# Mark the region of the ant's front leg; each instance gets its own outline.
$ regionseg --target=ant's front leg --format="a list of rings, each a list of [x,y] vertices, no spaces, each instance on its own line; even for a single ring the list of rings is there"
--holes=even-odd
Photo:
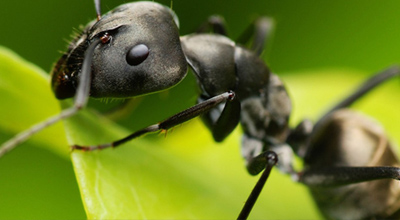
[[[220,95],[215,96],[200,103],[183,111],[176,114],[157,124],[151,125],[128,136],[119,140],[109,143],[93,146],[82,146],[76,145],[72,146],[72,149],[87,151],[99,150],[111,147],[116,147],[129,141],[133,139],[146,134],[169,129],[175,126],[183,123],[191,119],[207,112],[214,108],[218,105],[224,102],[228,103],[235,100],[235,93],[231,91],[230,92],[226,92]]]
[[[46,120],[37,124],[26,130],[18,134],[13,138],[2,144],[0,148],[0,157],[15,148],[19,144],[23,142],[35,134],[57,122],[63,119],[69,118],[74,115],[80,110],[86,106],[89,96],[90,85],[91,77],[91,67],[93,58],[93,54],[96,46],[102,42],[101,39],[97,39],[92,42],[88,48],[85,53],[79,84],[77,89],[73,106],[69,108],[64,110],[59,114],[49,118]]]

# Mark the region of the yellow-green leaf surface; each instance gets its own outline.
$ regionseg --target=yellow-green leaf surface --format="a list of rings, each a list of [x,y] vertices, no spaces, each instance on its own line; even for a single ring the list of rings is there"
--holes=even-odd
[[[105,150],[98,152],[74,152],[72,156],[86,209],[89,218],[186,218],[235,218],[257,179],[248,175],[245,170],[239,154],[240,128],[222,144],[215,144],[206,129],[195,119],[193,122],[177,127],[166,135],[158,135],[158,140],[142,138],[135,140],[116,149]],[[315,118],[336,101],[347,94],[366,77],[360,72],[346,70],[321,70],[283,76],[295,102],[293,125],[305,116]],[[274,170],[251,216],[253,218],[290,219],[314,219],[320,218],[304,186],[294,183],[289,178]],[[124,137],[128,132],[94,115],[87,113],[68,121],[67,126],[71,143],[84,144],[98,144]],[[378,118],[387,126],[392,137],[399,138],[399,122],[399,117],[395,106],[399,107],[397,100],[400,89],[397,81],[387,83],[356,105],[360,109],[365,109]]]
[[[61,217],[68,219],[80,219],[85,217],[76,181],[69,156],[69,150],[64,129],[61,122],[42,131],[0,159],[0,219],[57,219]],[[48,75],[42,70],[24,60],[8,49],[0,47],[0,144],[20,132],[60,111],[59,103],[55,100],[49,88]]]
[[[115,149],[91,152],[74,151],[71,155],[84,206],[88,218],[113,219],[138,219],[142,218],[155,219],[231,219],[236,217],[258,178],[247,174],[240,156],[240,138],[241,132],[239,127],[223,144],[215,144],[206,128],[196,119],[190,122],[171,130],[166,134],[154,134],[156,138],[143,137],[132,141]],[[348,93],[365,78],[364,73],[346,70],[320,70],[318,71],[306,71],[293,74],[281,75],[294,101],[294,112],[291,123],[294,125],[306,116],[314,119],[335,102]],[[256,219],[321,219],[305,186],[292,182],[288,176],[281,174],[274,169],[250,217]],[[90,110],[85,110],[64,123],[69,144],[98,144],[111,141],[123,137],[131,132],[97,114]],[[400,138],[400,118],[398,114],[400,85],[398,79],[386,83],[354,106],[373,116],[383,123],[391,137],[398,142]],[[57,105],[50,92],[46,80],[38,70],[27,75],[38,75],[13,77],[1,89],[0,96],[19,91],[19,80],[26,77],[27,85],[21,88],[28,90],[13,99],[6,101],[10,102],[15,99],[28,100],[33,103],[27,107],[21,105],[16,111],[27,115],[37,107],[36,114],[41,114],[49,108],[57,112]],[[50,146],[54,141],[55,148],[68,149],[68,144],[61,143],[59,139],[53,140],[43,133],[32,139]],[[1,121],[7,121],[1,128],[6,131],[7,123],[11,124],[12,117],[4,117]],[[48,91],[41,95],[33,95],[38,86]],[[9,136],[23,128],[18,127],[8,132]],[[13,82],[17,83],[10,89],[4,89]],[[14,57],[10,53],[6,57]],[[63,131],[57,128],[57,132]]]
[[[216,145],[211,139],[203,126],[196,121],[186,125],[180,126],[166,136],[159,135],[160,141],[149,141],[145,139],[138,139],[116,149],[105,150],[98,152],[73,152],[72,156],[81,191],[89,218],[150,218],[186,218],[235,218],[257,179],[248,175],[243,166],[243,162],[239,155],[239,131],[231,136],[224,144]],[[284,207],[291,203],[292,207],[298,218],[315,218],[315,213],[302,186],[293,184],[286,176],[282,176],[277,173],[273,173],[270,183],[252,216],[260,218],[268,216],[275,218],[294,218],[293,213],[286,212]],[[66,125],[75,133],[68,136],[80,137],[74,139],[75,143],[83,144],[92,142],[99,143],[121,137],[129,133],[107,123],[85,114],[70,120]],[[79,128],[82,121],[88,122],[83,129]],[[303,202],[307,200],[307,206],[300,206]],[[100,126],[95,128],[91,126]]]
[[[10,137],[51,116],[59,113],[60,107],[57,101],[54,97],[50,89],[48,75],[42,70],[19,57],[11,51],[0,46],[0,100],[1,104],[0,113],[0,130],[3,135],[2,140]],[[67,157],[69,149],[66,146],[65,132],[61,123],[55,125],[34,136],[30,141],[36,142],[38,146],[42,146]]]

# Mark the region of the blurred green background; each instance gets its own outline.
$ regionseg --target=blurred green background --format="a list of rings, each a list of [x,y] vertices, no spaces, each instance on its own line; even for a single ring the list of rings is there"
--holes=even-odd
[[[355,0],[323,1],[311,0],[307,1],[263,0],[256,1],[188,0],[176,0],[172,1],[157,1],[167,5],[171,5],[180,19],[181,35],[190,33],[211,14],[219,14],[224,16],[228,25],[229,34],[235,39],[257,16],[266,15],[273,17],[276,22],[275,34],[263,57],[273,71],[279,74],[320,69],[341,68],[360,70],[370,74],[400,61],[400,24],[399,1],[368,1]],[[33,219],[54,218],[85,218],[71,163],[43,149],[20,148],[0,161],[0,218],[29,218]],[[10,48],[26,59],[46,70],[50,71],[52,64],[57,60],[71,38],[72,31],[95,17],[93,2],[89,0],[50,1],[38,0],[33,1],[22,0],[18,1],[3,1],[0,8],[0,21],[1,27],[0,44]],[[144,102],[138,107],[136,114],[141,115],[146,112],[153,117],[139,117],[132,126],[130,120],[122,124],[134,129],[159,120],[194,101],[195,89],[187,88],[193,86],[192,80],[167,95],[174,100],[189,100],[185,101],[174,101],[174,106],[167,106],[168,98],[157,95]],[[102,10],[105,12],[125,2],[117,0],[102,0]],[[183,94],[179,91],[190,91]],[[7,137],[0,137],[1,141]]]
[[[332,66],[349,67],[370,71],[381,69],[399,60],[400,56],[398,40],[400,35],[399,26],[400,22],[398,10],[400,2],[394,0],[382,1],[375,0],[366,2],[361,0],[349,1],[344,0],[332,1],[319,1],[315,0],[305,1],[245,1],[233,0],[228,2],[220,0],[173,0],[160,1],[167,6],[173,4],[173,8],[180,19],[182,34],[187,34],[193,30],[211,14],[222,14],[226,19],[232,36],[238,36],[254,18],[260,15],[267,15],[273,17],[277,24],[273,43],[269,48],[266,59],[275,72],[285,72],[294,70]],[[73,29],[92,20],[95,16],[92,0],[44,1],[39,0],[33,1],[22,0],[15,2],[3,1],[0,11],[2,31],[0,37],[1,44],[11,48],[24,57],[48,71],[59,55],[59,51],[63,51],[66,47],[65,40],[69,40]],[[114,0],[102,0],[102,11],[107,11],[126,1]]]

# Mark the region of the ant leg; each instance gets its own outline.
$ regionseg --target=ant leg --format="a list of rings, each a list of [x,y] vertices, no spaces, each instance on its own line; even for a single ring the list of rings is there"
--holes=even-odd
[[[262,53],[264,49],[266,44],[270,38],[274,24],[272,19],[267,17],[260,17],[253,22],[253,24],[248,27],[240,36],[236,41],[237,42],[244,45],[249,42],[250,38],[254,37],[253,38],[251,49],[253,51],[258,55]],[[224,19],[221,16],[215,15],[209,17],[207,21],[202,24],[196,31],[198,33],[203,33],[211,30],[215,33],[225,36],[228,36]]]
[[[263,51],[266,45],[270,39],[271,38],[271,34],[273,31],[274,24],[273,19],[266,17],[260,17],[254,21],[252,25],[251,25],[237,38],[236,42],[237,42],[243,45],[247,44],[250,40],[252,37],[253,39],[252,44],[250,48],[253,51],[259,56]]]
[[[314,126],[313,122],[309,119],[305,119],[299,123],[294,129],[291,129],[286,141],[288,145],[292,147],[293,150],[299,157],[304,158],[305,155],[307,150],[307,146],[309,139],[309,138],[312,133]]]
[[[264,171],[256,184],[248,198],[237,219],[247,219],[264,186],[270,174],[272,168],[278,161],[278,157],[275,152],[271,151],[267,151],[262,153],[251,161],[250,162],[255,169],[253,170],[260,170],[264,169]]]
[[[212,134],[215,141],[220,142],[224,140],[236,127],[239,123],[240,119],[241,106],[239,101],[236,98],[235,100],[221,104],[212,109],[201,116],[204,123],[210,130]],[[202,98],[199,98],[199,101],[202,101]]]
[[[167,130],[173,127],[189,120],[211,110],[213,108],[223,102],[230,101],[234,100],[235,94],[231,90],[230,92],[226,92],[220,95],[215,96],[203,102],[197,104],[183,111],[176,114],[157,124],[151,125],[128,136],[119,140],[110,143],[93,146],[83,146],[75,145],[71,147],[74,149],[86,151],[99,150],[111,147],[116,147],[126,142],[143,135],[149,133],[151,133],[163,130]]]
[[[324,120],[333,112],[339,109],[347,107],[351,105],[356,101],[367,93],[374,89],[376,87],[380,85],[387,80],[393,78],[391,77],[400,76],[400,70],[399,66],[393,66],[389,68],[376,74],[370,78],[365,82],[355,91],[350,95],[348,97],[341,101],[328,111],[324,116],[319,119],[315,126],[316,127]]]
[[[319,130],[322,124],[335,112],[340,109],[348,107],[360,98],[375,88],[391,78],[396,76],[400,76],[400,70],[398,66],[393,66],[389,68],[376,74],[363,83],[361,86],[350,95],[341,101],[333,107],[318,120],[313,127],[311,122],[307,120],[302,121],[295,129],[291,131],[287,141],[293,147],[299,157],[304,158],[309,150],[307,145],[308,140],[311,135]]]
[[[216,15],[212,15],[214,16],[211,16],[198,28],[196,32],[199,33],[203,33],[207,32],[211,30],[215,33],[225,36],[227,36],[227,34],[226,25],[224,20],[223,17]]]
[[[91,66],[95,47],[102,41],[100,40],[96,40],[90,45],[85,53],[84,59],[82,67],[82,72],[76,94],[74,104],[73,106],[69,108],[64,110],[59,114],[49,118],[46,120],[37,124],[26,130],[18,134],[14,137],[1,145],[0,150],[0,157],[13,149],[21,143],[25,141],[30,137],[42,130],[63,119],[69,118],[77,113],[81,109],[86,106],[89,96],[91,77]]]
[[[298,181],[307,185],[316,203],[326,215],[337,216],[333,218],[342,219],[349,216],[345,214],[328,214],[345,209],[358,214],[353,216],[365,216],[355,218],[360,219],[368,218],[365,213],[372,213],[368,216],[388,216],[394,210],[398,210],[400,194],[399,182],[394,180],[400,180],[400,163],[391,143],[384,130],[377,122],[363,115],[345,108],[331,113],[318,128],[313,131],[308,143],[307,153],[303,160],[305,169],[296,176]]]
[[[360,114],[354,112],[348,109],[342,109],[333,112],[313,134],[309,143],[308,153],[304,160],[306,168],[304,172],[298,175],[299,181],[311,186],[322,187],[338,186],[380,179],[400,179],[400,168],[393,166],[398,166],[399,162],[390,142],[386,136],[382,127],[374,121]]]
[[[309,186],[314,187],[326,187],[339,186],[368,181],[374,180],[385,179],[391,179],[400,180],[400,168],[396,167],[384,166],[379,166],[375,167],[333,167],[315,168],[302,172],[299,176],[299,181]]]

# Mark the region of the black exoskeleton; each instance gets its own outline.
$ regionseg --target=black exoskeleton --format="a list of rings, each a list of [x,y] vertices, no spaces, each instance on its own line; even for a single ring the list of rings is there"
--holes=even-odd
[[[243,219],[247,218],[265,183],[273,166],[290,175],[296,180],[307,185],[324,215],[328,218],[337,219],[394,218],[400,208],[400,185],[394,179],[400,179],[399,161],[382,129],[374,122],[348,109],[351,104],[384,81],[400,74],[399,67],[392,67],[372,77],[351,95],[335,106],[313,125],[310,121],[304,120],[295,128],[290,128],[288,123],[292,108],[290,99],[283,83],[266,65],[259,57],[272,29],[272,20],[260,17],[253,25],[253,48],[246,48],[228,38],[221,18],[213,16],[195,33],[180,37],[178,29],[179,25],[177,17],[171,9],[154,2],[137,2],[124,4],[100,17],[100,3],[96,1],[98,18],[86,26],[82,33],[69,45],[68,50],[55,65],[52,74],[52,89],[58,99],[75,98],[74,106],[20,134],[2,145],[0,156],[4,154],[40,130],[62,119],[70,117],[86,105],[88,98],[127,98],[166,90],[181,82],[190,67],[195,75],[201,92],[196,105],[153,125],[147,127],[119,140],[109,143],[91,146],[74,145],[72,149],[89,151],[118,146],[141,135],[171,128],[200,115],[217,142],[223,141],[240,123],[243,129],[242,152],[249,173],[255,175],[263,171],[259,181],[247,201],[238,218]],[[298,172],[292,166],[294,153],[304,159],[305,170]],[[247,35],[245,42],[252,37]]]

